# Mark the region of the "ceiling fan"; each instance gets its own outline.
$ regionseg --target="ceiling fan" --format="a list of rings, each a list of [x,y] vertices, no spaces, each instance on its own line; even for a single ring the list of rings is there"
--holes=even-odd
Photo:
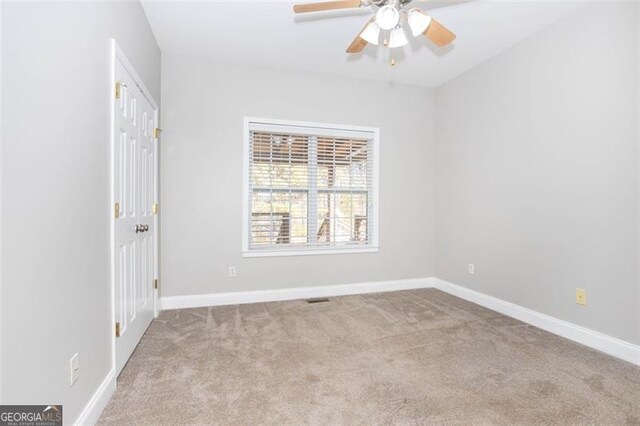
[[[370,19],[346,50],[349,54],[361,52],[368,44],[379,45],[381,41],[385,47],[394,48],[401,47],[409,43],[405,34],[405,24],[414,37],[424,35],[438,47],[443,47],[451,43],[456,37],[453,32],[418,8],[408,6],[413,0],[340,0],[317,3],[298,4],[294,6],[294,13],[303,13],[372,6],[377,8],[376,15]]]

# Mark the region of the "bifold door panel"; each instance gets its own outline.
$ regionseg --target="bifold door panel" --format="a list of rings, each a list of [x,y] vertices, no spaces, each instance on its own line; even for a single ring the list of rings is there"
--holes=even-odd
[[[116,370],[120,372],[154,317],[155,304],[154,281],[156,274],[156,225],[155,214],[157,175],[157,142],[155,138],[157,111],[138,86],[134,78],[120,60],[116,56],[115,65],[115,85],[113,167],[114,209],[114,274],[115,296]]]

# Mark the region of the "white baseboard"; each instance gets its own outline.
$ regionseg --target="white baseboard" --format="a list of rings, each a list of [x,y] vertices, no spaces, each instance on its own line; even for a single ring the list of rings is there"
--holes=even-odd
[[[381,292],[385,292],[432,287],[432,278],[418,278],[399,280],[323,286],[292,288],[254,291],[235,292],[182,296],[161,297],[161,306],[163,310],[185,308],[266,302],[349,295]]]
[[[116,378],[115,369],[112,369],[101,384],[87,404],[82,412],[78,417],[74,424],[81,426],[89,425],[92,426],[96,424],[102,412],[108,403],[116,388]]]
[[[576,342],[640,366],[640,346],[567,322],[491,296],[436,278],[432,279],[433,287],[457,297],[461,298],[511,317]]]
[[[449,294],[472,302],[576,342],[640,366],[640,346],[532,310],[440,279],[436,278],[417,278],[413,279],[323,286],[279,289],[269,290],[166,297],[161,298],[161,307],[166,310],[173,309],[238,304],[267,302],[371,293],[434,287]]]

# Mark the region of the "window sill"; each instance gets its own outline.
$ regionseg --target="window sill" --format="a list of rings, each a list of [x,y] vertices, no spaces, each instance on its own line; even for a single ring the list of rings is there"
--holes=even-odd
[[[320,255],[352,254],[365,253],[374,253],[379,252],[379,247],[367,247],[365,248],[348,248],[312,249],[275,250],[271,249],[242,251],[242,256],[247,258],[256,257],[272,257],[295,256]]]

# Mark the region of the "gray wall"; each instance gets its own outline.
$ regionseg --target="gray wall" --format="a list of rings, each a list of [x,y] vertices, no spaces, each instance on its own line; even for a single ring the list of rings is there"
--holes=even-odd
[[[438,89],[436,96],[437,111],[436,186],[436,274],[439,278],[635,343],[640,343],[640,297],[638,275],[638,98],[638,5],[633,3],[616,4],[590,4],[538,34]],[[575,287],[587,288],[588,307],[575,304]],[[467,274],[467,264],[475,263],[476,275]]]
[[[0,0],[0,201],[2,200],[2,174],[3,176],[2,167],[2,142],[3,138],[2,131],[2,51],[2,30],[3,26],[2,23],[3,19],[2,18],[4,7],[4,1]],[[3,381],[2,366],[3,362],[2,349],[2,292],[2,243],[1,245],[2,237],[2,227],[1,204],[0,202],[0,403],[3,401],[3,387],[2,385]]]
[[[8,3],[4,5],[2,28],[2,103],[3,140],[2,171],[2,387],[3,403],[63,404],[66,422],[74,421],[110,370],[113,327],[111,322],[109,252],[109,162],[110,38],[116,38],[158,101],[160,97],[160,53],[139,2],[103,2],[99,3]],[[73,387],[69,386],[68,360],[75,352],[79,353],[80,377]]]
[[[308,74],[287,74],[263,69],[222,67],[205,60],[179,56],[163,55],[163,134],[161,142],[161,244],[162,248],[161,289],[163,296],[186,295],[388,280],[431,276],[433,247],[433,150],[434,114],[432,93],[429,89]],[[241,237],[243,116],[249,116],[381,127],[380,199],[380,253],[262,258],[241,258]],[[228,265],[237,266],[237,278],[228,278]]]

